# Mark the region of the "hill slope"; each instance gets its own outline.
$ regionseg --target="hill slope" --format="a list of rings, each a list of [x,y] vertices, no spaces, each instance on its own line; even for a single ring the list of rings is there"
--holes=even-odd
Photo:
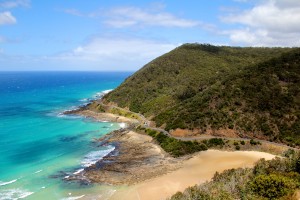
[[[300,49],[280,48],[248,48],[218,47],[209,45],[191,44],[185,44],[149,63],[130,77],[115,90],[104,97],[105,101],[113,102],[122,107],[127,107],[133,111],[142,113],[156,122],[157,126],[161,126],[169,130],[174,130],[178,128],[193,130],[198,133],[212,132],[216,130],[221,130],[225,131],[232,130],[237,134],[244,136],[251,136],[300,144],[300,113],[299,109],[300,103]]]

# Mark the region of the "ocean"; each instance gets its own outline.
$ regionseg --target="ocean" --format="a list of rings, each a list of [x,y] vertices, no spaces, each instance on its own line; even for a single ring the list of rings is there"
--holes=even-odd
[[[81,184],[75,181],[65,181],[64,177],[79,172],[85,167],[94,163],[113,150],[113,146],[101,146],[93,140],[121,127],[119,123],[99,122],[92,119],[75,116],[67,116],[62,114],[63,111],[72,109],[85,104],[91,100],[99,97],[108,91],[117,87],[126,77],[130,76],[131,72],[0,72],[0,196],[0,200],[22,199],[39,200],[54,200],[95,199],[99,198],[104,199],[113,193],[111,187],[95,184]]]

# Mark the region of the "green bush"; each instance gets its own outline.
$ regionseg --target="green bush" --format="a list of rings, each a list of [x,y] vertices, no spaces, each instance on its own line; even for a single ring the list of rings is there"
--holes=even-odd
[[[276,174],[271,174],[269,175],[260,175],[256,177],[255,177],[253,181],[249,182],[249,186],[250,190],[254,192],[256,195],[270,199],[275,199],[286,195],[293,191],[296,187],[296,184],[290,179],[284,176]]]
[[[245,145],[245,141],[241,141],[240,143],[241,145]]]
[[[225,144],[223,140],[224,139],[218,138],[212,138],[207,141],[209,147],[218,146],[223,146]]]
[[[251,146],[252,145],[260,145],[262,144],[258,141],[256,141],[252,139],[250,141]]]
[[[203,151],[207,150],[207,146],[203,143],[200,143],[196,141],[183,141],[173,138],[171,138],[167,136],[161,132],[158,132],[154,130],[148,128],[145,132],[150,136],[154,138],[164,150],[172,155],[172,156],[177,157],[182,156],[188,154],[194,153],[199,151]]]
[[[291,149],[289,149],[283,153],[283,156],[287,157],[288,158],[289,158],[295,155],[295,150]]]

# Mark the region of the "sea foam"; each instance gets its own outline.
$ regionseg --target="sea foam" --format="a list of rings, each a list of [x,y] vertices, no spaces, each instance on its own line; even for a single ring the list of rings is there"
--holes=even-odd
[[[107,94],[113,90],[114,89],[108,89],[110,90],[105,90],[97,93],[92,97],[96,98],[101,98],[106,94]]]
[[[42,172],[44,170],[37,170],[39,171],[35,171],[34,174],[36,174]]]
[[[34,193],[26,190],[16,189],[8,189],[6,190],[0,190],[0,200],[14,200],[23,199],[33,194]]]
[[[13,183],[17,181],[17,179],[12,180],[7,182],[4,182],[0,181],[0,186],[8,185],[9,184]]]
[[[77,106],[73,106],[68,109],[64,110],[63,112],[59,112],[56,116],[58,117],[69,118],[70,116],[70,115],[65,115],[64,112],[76,110],[79,108],[83,107],[87,105],[92,101],[103,97],[106,94],[112,91],[114,89],[107,89],[109,90],[104,90],[100,92],[97,92],[94,96],[93,94],[93,98],[84,98],[79,100],[79,102],[85,102]],[[71,119],[72,118],[76,118],[78,116],[72,116],[71,114]]]
[[[81,168],[82,169],[78,169],[76,172],[72,173],[75,175],[80,173],[85,170]],[[66,177],[67,177],[67,176],[66,175]]]
[[[91,100],[87,98],[83,98],[83,99],[78,100],[81,102],[87,102]]]
[[[118,125],[122,128],[125,128],[126,127],[126,123],[121,123]]]
[[[115,147],[109,145],[108,147],[109,148],[105,150],[93,151],[87,154],[81,162],[81,165],[84,167],[88,167],[94,164],[98,161],[102,159],[103,157],[107,155],[115,149]]]
[[[76,200],[84,197],[86,195],[80,195],[82,196],[77,196],[64,198],[61,200]]]

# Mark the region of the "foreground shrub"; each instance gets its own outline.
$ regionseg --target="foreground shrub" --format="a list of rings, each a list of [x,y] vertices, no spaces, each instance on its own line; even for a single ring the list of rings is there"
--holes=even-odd
[[[269,175],[260,175],[254,178],[254,180],[249,183],[249,187],[251,191],[252,191],[257,195],[270,199],[274,199],[285,196],[286,195],[292,192],[296,188],[296,184],[290,179],[284,176],[275,174],[271,174]]]
[[[269,199],[292,200],[297,199],[295,191],[300,188],[300,174],[298,173],[299,161],[300,157],[298,152],[294,152],[287,158],[280,158],[276,157],[275,159],[267,161],[263,159],[256,163],[255,167],[253,169],[249,168],[242,168],[225,170],[221,173],[216,172],[211,181],[203,184],[186,189],[183,193],[179,193],[171,198],[171,200],[229,200],[233,199],[248,200],[265,200]]]

